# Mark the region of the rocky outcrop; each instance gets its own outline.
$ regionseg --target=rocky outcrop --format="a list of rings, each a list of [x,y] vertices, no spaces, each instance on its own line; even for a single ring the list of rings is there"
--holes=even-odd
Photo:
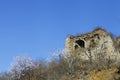
[[[89,55],[90,56],[94,59],[100,54],[101,55],[102,53],[102,56],[108,59],[110,58],[113,59],[117,59],[117,57],[119,53],[119,51],[118,51],[119,49],[117,51],[115,45],[119,46],[120,42],[120,38],[117,38],[115,39],[112,37],[111,36],[107,31],[101,28],[97,28],[92,31],[84,34],[82,34],[73,36],[75,35],[71,35],[67,36],[67,38],[65,40],[65,50],[69,51],[68,52],[68,53],[72,53],[72,54],[77,52],[81,55],[83,59],[88,59]]]

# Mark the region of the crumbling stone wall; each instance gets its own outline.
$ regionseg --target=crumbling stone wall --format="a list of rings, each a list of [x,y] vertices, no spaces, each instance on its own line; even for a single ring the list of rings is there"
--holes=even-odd
[[[86,54],[85,56],[85,53],[91,53],[93,58],[95,58],[95,55],[99,53],[105,53],[106,56],[110,58],[110,57],[115,58],[116,56],[115,48],[113,42],[113,40],[110,36],[107,31],[101,28],[97,28],[92,31],[84,34],[73,36],[75,35],[69,35],[65,40],[65,49],[69,51],[69,53],[76,52],[74,51],[80,52],[83,56],[84,59],[88,59]],[[120,38],[116,41],[120,42]]]

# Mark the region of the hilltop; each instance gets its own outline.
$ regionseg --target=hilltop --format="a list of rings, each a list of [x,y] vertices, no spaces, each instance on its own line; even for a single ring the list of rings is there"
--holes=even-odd
[[[120,59],[118,56],[120,56],[120,51],[119,53],[120,47],[119,48],[120,44],[120,37],[115,38],[108,32],[106,30],[99,27],[97,29],[96,27],[93,31],[86,33],[78,35],[70,35],[66,38],[65,43],[65,49],[69,52],[67,53],[72,53],[76,52],[80,53],[80,56],[84,58],[82,59],[88,60],[88,57],[89,55],[92,56],[92,59],[95,59],[99,53],[100,54],[104,56],[102,57],[105,57],[107,59]]]
[[[65,40],[65,46],[63,50],[56,53],[56,54],[60,54],[57,57],[53,58],[48,62],[47,62],[43,60],[33,60],[28,57],[22,56],[24,57],[16,57],[15,61],[14,61],[10,70],[11,71],[7,71],[0,74],[0,80],[120,80],[120,37],[115,37],[104,29],[100,27],[96,28],[92,31],[83,34],[73,35],[68,35]]]

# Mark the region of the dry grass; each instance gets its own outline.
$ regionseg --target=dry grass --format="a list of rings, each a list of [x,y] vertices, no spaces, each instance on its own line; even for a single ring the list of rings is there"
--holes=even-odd
[[[116,71],[116,68],[112,68],[110,69],[102,69],[101,71],[97,71],[95,70],[90,71],[90,75],[87,76],[87,80],[110,80],[110,75]]]

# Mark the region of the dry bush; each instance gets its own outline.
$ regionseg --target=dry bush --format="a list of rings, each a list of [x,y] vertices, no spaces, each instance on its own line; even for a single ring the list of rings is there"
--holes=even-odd
[[[106,55],[102,54],[96,56],[100,58],[92,59],[92,58],[87,60],[83,60],[81,57],[80,52],[74,52],[69,55],[61,54],[60,54],[57,59],[53,59],[49,62],[47,62],[43,60],[37,60],[31,61],[30,59],[21,60],[19,62],[19,59],[16,66],[15,64],[9,76],[5,74],[2,74],[2,76],[0,76],[0,80],[32,80],[108,80],[109,76],[116,71],[116,67],[120,65],[115,65],[119,63],[114,64],[115,61],[110,59],[107,60],[104,56]],[[32,63],[32,66],[35,65],[33,66],[35,67],[28,66],[28,62],[30,64]],[[112,75],[113,78],[116,76]],[[25,60],[26,60],[28,61],[26,62]],[[20,76],[19,78],[17,77]],[[90,56],[92,55],[88,55]],[[87,57],[89,58],[91,57]]]

